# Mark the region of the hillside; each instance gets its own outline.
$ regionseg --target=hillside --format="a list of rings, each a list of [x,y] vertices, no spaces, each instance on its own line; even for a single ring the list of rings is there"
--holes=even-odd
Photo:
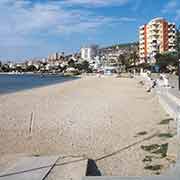
[[[122,49],[127,48],[134,46],[138,46],[138,42],[131,42],[133,43],[129,43],[117,44],[110,46],[101,48],[104,49],[114,49],[118,47],[119,49],[124,48]]]

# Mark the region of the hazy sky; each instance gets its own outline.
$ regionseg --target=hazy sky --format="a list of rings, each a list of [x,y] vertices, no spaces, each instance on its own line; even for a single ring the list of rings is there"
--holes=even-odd
[[[45,57],[49,54],[58,51],[71,52],[79,50],[82,45],[94,43],[104,46],[116,43],[120,43],[136,41],[138,40],[138,27],[155,17],[163,17],[170,21],[178,23],[180,20],[180,0],[0,0],[0,59],[17,59],[19,60],[28,57]]]

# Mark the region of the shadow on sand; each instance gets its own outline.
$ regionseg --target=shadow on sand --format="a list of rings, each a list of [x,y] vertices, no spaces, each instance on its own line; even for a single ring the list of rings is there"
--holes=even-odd
[[[100,171],[97,166],[95,161],[91,159],[88,159],[88,163],[87,168],[86,176],[101,176],[102,175]]]

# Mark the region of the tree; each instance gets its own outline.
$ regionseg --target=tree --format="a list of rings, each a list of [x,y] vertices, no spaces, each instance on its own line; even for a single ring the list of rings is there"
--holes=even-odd
[[[7,64],[5,64],[1,66],[1,70],[4,72],[9,72],[10,70],[9,65]]]
[[[118,58],[118,64],[120,64],[125,65],[126,63],[125,56],[122,54],[120,54]]]
[[[77,64],[76,67],[79,71],[91,72],[89,65],[89,62],[88,61],[84,61],[82,62]]]
[[[136,52],[135,49],[131,55],[131,57],[133,61],[133,64],[135,67],[138,60],[137,50]]]
[[[68,62],[68,67],[71,67],[75,68],[75,61],[72,59],[71,58]]]
[[[83,70],[88,71],[89,67],[89,62],[87,61],[83,61],[82,64],[82,68]]]
[[[2,62],[0,60],[0,71],[2,71],[1,66],[2,68]]]
[[[23,72],[24,71],[22,67],[20,66],[18,66],[14,69],[19,72]]]
[[[166,53],[162,54],[158,53],[155,57],[156,61],[156,65],[157,65],[159,66],[161,71],[165,71],[169,65],[177,67],[177,54],[175,53]]]
[[[118,58],[118,64],[122,64],[120,65],[125,66],[126,70],[127,70],[127,69],[131,64],[131,60],[130,56],[123,54],[121,54]]]
[[[180,58],[180,26],[179,26],[176,33],[177,41],[177,57]]]
[[[33,72],[37,71],[37,69],[34,65],[30,65],[29,67],[28,65],[26,71],[29,72]]]

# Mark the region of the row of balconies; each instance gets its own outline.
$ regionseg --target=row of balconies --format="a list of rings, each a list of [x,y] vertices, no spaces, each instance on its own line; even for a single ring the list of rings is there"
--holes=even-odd
[[[145,26],[146,25],[143,25],[139,27],[139,30],[144,30]]]
[[[146,40],[143,38],[139,38],[139,42],[144,42]]]
[[[151,30],[158,30],[162,29],[162,26],[158,25],[156,26],[148,26],[148,29]]]
[[[145,43],[141,43],[140,42],[139,47],[144,47],[145,45]]]
[[[144,51],[139,51],[139,54],[144,54],[145,51],[143,50]]]
[[[139,54],[144,54],[145,50],[143,49],[144,50],[139,50]]]
[[[139,39],[144,39],[144,36],[141,36],[140,34]]]
[[[143,46],[139,46],[139,49],[144,49],[145,48],[144,44]]]
[[[168,31],[172,31],[176,32],[176,28],[174,28],[170,27],[169,29],[168,27]]]
[[[176,25],[174,24],[168,24],[168,28],[171,28],[176,29]]]
[[[161,34],[157,33],[151,33],[147,35],[147,38],[156,37],[163,36]]]
[[[170,35],[169,34],[168,39],[171,39],[176,40],[176,36],[174,35]]]
[[[168,39],[168,42],[171,43],[175,43],[176,41],[176,39]]]
[[[169,31],[168,36],[174,36],[174,39],[176,37],[176,33],[174,32],[170,32]]]
[[[147,34],[153,35],[157,35],[158,36],[164,33],[163,32],[163,31],[159,29],[158,31],[158,29],[154,30],[153,29],[149,29]],[[169,34],[175,35],[176,33],[176,31],[174,30],[169,30],[168,33]],[[144,35],[144,30],[142,30],[138,33],[141,35],[139,36]]]
[[[139,42],[140,44],[145,42],[145,40],[143,39],[139,39]]]
[[[143,53],[139,53],[140,57],[144,57],[146,55]]]
[[[147,51],[148,54],[156,53],[160,51],[164,51],[161,49],[161,50],[158,48],[148,48]],[[139,55],[141,56],[145,56],[144,51],[144,49],[140,49],[142,50],[139,50]],[[176,51],[176,48],[174,47],[169,47],[168,51],[172,51],[170,52]]]
[[[144,35],[145,32],[144,31],[140,31],[139,33],[140,35]]]
[[[139,53],[140,57],[145,57],[145,53]]]
[[[149,36],[161,36],[163,33],[163,31],[161,30],[149,30],[147,34]],[[167,33],[170,35],[175,35],[176,33],[176,31],[171,30]],[[141,31],[139,32],[140,36],[141,38],[141,36],[144,37],[143,34],[144,36],[144,31]]]
[[[141,45],[140,44],[139,49],[145,49],[145,45],[143,45],[145,44]]]
[[[176,30],[174,29],[168,29],[169,33],[170,32],[176,33]]]
[[[139,48],[140,53],[141,52],[145,50],[145,48],[141,47],[143,48]]]

